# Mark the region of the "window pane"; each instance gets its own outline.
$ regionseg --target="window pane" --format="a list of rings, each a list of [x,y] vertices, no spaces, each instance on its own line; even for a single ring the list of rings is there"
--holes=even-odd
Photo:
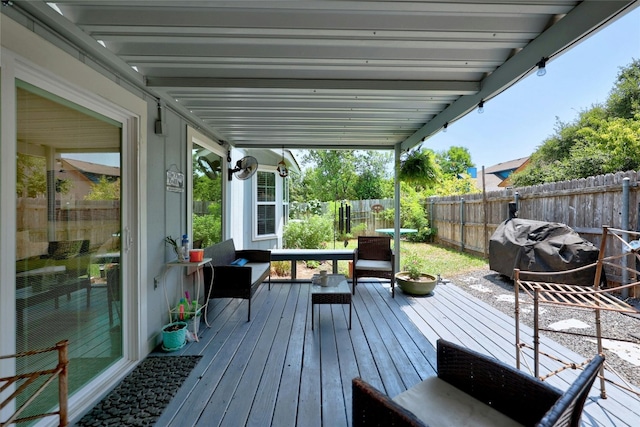
[[[61,103],[53,96],[19,86],[17,93],[18,152],[16,158],[17,182],[16,261],[16,346],[18,352],[47,348],[64,339],[69,339],[69,393],[73,394],[122,356],[120,253],[120,208],[121,178],[120,173],[121,127],[69,102]],[[57,355],[54,351],[35,358],[19,358],[16,362],[17,374],[50,367],[57,365]],[[46,412],[58,403],[57,388],[49,386],[22,415]],[[20,406],[38,385],[38,381],[17,398]]]
[[[271,234],[275,234],[275,205],[260,205],[257,207],[258,217],[257,221],[258,231],[259,235]]]
[[[222,241],[222,187],[223,183],[222,176],[222,158],[209,150],[194,143],[192,152],[193,160],[193,177],[192,181],[193,207],[193,246],[203,248]]]
[[[271,172],[263,172],[259,171],[257,174],[258,181],[257,182],[257,200],[260,202],[274,202],[276,199],[275,173]]]

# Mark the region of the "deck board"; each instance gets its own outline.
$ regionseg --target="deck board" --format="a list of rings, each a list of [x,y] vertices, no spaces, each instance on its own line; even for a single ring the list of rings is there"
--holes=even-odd
[[[251,322],[246,321],[247,301],[225,299],[212,301],[209,313],[211,328],[201,327],[199,342],[189,344],[181,351],[168,354],[203,354],[203,358],[158,421],[158,426],[309,426],[351,426],[351,378],[359,376],[390,395],[395,395],[425,378],[436,374],[435,341],[442,337],[491,355],[513,366],[515,362],[514,320],[451,284],[438,287],[431,297],[410,297],[398,291],[393,299],[387,282],[372,280],[360,282],[353,297],[352,330],[348,329],[349,305],[315,305],[315,329],[311,330],[310,283],[274,283],[271,290],[262,285],[253,298]],[[583,426],[632,426],[640,424],[640,398],[608,385],[608,400],[599,399],[599,389],[595,386],[585,406]],[[548,382],[564,390],[577,373],[569,371]],[[576,355],[559,345],[543,337],[543,345],[568,357]],[[525,328],[523,332],[530,335],[532,331]],[[544,362],[547,368],[553,363]]]

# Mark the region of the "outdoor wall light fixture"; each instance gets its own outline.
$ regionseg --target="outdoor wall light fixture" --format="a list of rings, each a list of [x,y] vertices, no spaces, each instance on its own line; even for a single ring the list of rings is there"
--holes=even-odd
[[[536,65],[538,68],[537,72],[537,76],[543,76],[546,74],[546,70],[545,65],[546,67],[546,61],[549,59],[545,57],[542,57],[540,61],[536,63]]]
[[[478,105],[478,110],[477,110],[479,114],[485,113],[484,112],[484,102],[485,101],[481,100]]]
[[[282,178],[287,178],[288,174],[289,173],[284,160],[284,148],[283,146],[282,153],[282,159],[277,165],[277,170],[279,174]]]

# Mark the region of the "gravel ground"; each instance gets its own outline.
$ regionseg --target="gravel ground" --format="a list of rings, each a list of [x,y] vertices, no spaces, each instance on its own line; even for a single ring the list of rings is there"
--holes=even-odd
[[[640,388],[640,316],[635,317],[619,313],[603,311],[601,315],[602,336],[632,342],[624,343],[613,341],[604,344],[607,363],[619,374],[625,377],[632,384]],[[479,299],[510,316],[514,317],[514,294],[513,281],[486,268],[451,277],[442,277]],[[596,353],[594,315],[593,310],[572,309],[547,305],[541,308],[541,327],[547,328],[554,323],[571,319],[581,322],[577,327],[565,330],[594,336],[586,337],[545,331],[541,333],[586,358]],[[533,328],[533,305],[521,305],[520,321]],[[630,299],[626,301],[640,309],[640,299]],[[520,299],[531,301],[529,297],[520,293]],[[621,349],[613,348],[620,344],[625,346]]]

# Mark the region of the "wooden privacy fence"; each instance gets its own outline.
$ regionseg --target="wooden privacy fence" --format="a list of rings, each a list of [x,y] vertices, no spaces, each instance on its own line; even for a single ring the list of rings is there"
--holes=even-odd
[[[473,253],[488,256],[488,243],[491,236],[501,222],[508,218],[509,210],[509,203],[517,203],[518,217],[543,221],[564,223],[597,246],[599,244],[603,225],[626,230],[640,230],[638,219],[638,191],[639,173],[631,171],[520,188],[513,188],[480,194],[470,194],[462,196],[432,197],[426,201],[431,226],[437,228],[437,241]]]
[[[91,250],[96,249],[114,237],[120,230],[120,200],[78,200],[63,202],[57,199],[53,218],[49,218],[46,198],[18,198],[16,217],[17,224],[16,239],[16,259],[23,259],[46,254],[49,240],[90,240]],[[55,222],[55,237],[48,238],[48,228],[52,220]]]

